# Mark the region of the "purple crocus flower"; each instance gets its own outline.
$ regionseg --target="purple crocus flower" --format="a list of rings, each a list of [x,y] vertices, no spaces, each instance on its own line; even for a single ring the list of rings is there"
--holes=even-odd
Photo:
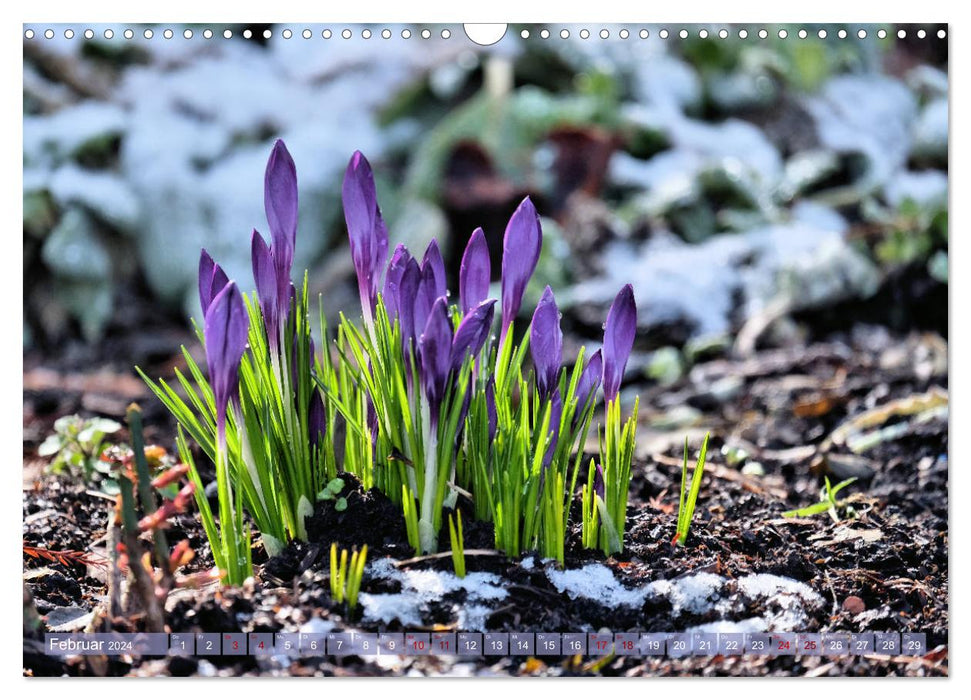
[[[206,357],[210,382],[214,396],[216,409],[217,431],[221,446],[225,447],[225,425],[227,409],[230,401],[238,398],[239,364],[246,347],[248,331],[248,319],[241,294],[234,282],[230,282],[213,299],[206,314],[204,330]]]
[[[598,349],[588,360],[581,374],[576,387],[577,407],[576,420],[586,407],[588,402],[600,386],[603,372],[602,351]]]
[[[618,395],[628,359],[632,349],[637,327],[637,315],[632,286],[628,283],[620,290],[608,312],[605,325],[603,351],[604,391],[606,402],[610,402]]]
[[[424,327],[416,325],[416,304],[419,294],[421,279],[421,273],[417,261],[409,255],[405,263],[399,284],[397,299],[397,307],[403,347],[406,358],[409,352],[415,350],[416,329]],[[428,318],[425,310],[423,319]]]
[[[204,318],[213,299],[226,285],[229,281],[224,271],[214,261],[207,251],[203,248],[200,255],[198,283],[199,287],[200,302]]]
[[[481,303],[465,316],[456,330],[451,345],[451,368],[453,372],[458,372],[469,355],[476,356],[481,350],[490,334],[492,325],[496,300],[490,299]]]
[[[512,215],[506,228],[503,243],[502,271],[502,327],[501,338],[504,339],[509,328],[519,311],[526,287],[536,267],[539,258],[542,241],[542,232],[538,214],[531,201],[527,196]]]
[[[399,312],[399,301],[401,281],[406,267],[411,256],[404,244],[398,244],[395,249],[388,265],[382,295],[383,302],[389,318],[393,319]]]
[[[254,228],[251,238],[251,257],[253,274],[262,313],[271,347],[275,349],[279,348],[279,327],[281,320],[280,288],[278,283],[277,270],[273,252],[259,233]]]
[[[463,316],[467,315],[471,310],[488,296],[491,273],[491,265],[488,246],[482,228],[476,228],[469,240],[462,258],[459,275],[459,293]]]
[[[264,202],[267,221],[269,226],[278,287],[278,299],[285,299],[286,284],[289,283],[295,247],[298,210],[297,178],[294,162],[283,141],[276,140],[266,167],[264,185]]]
[[[447,296],[447,283],[444,262],[436,239],[432,239],[427,246],[421,265],[421,268],[424,279],[426,268],[431,269],[431,277],[434,281],[433,286],[435,297],[443,296]]]
[[[437,293],[437,285],[434,267],[430,265],[421,265],[419,276],[419,280],[414,298],[414,328],[416,333],[424,329],[433,306],[438,298],[445,295]]]
[[[453,333],[445,297],[439,297],[435,302],[429,314],[425,328],[419,341],[421,359],[420,374],[423,388],[430,407],[430,416],[433,429],[437,427],[438,411],[445,394],[446,383],[450,368],[451,349]]]
[[[557,384],[562,360],[562,336],[559,313],[551,287],[547,286],[544,291],[534,313],[531,326],[530,349],[536,372],[537,387],[544,400],[550,397]]]
[[[366,158],[358,151],[354,151],[346,170],[342,188],[342,196],[345,219],[347,226],[352,257],[358,280],[359,293],[366,322],[371,323],[377,293],[387,254],[388,240],[387,229],[378,206],[372,170]]]
[[[327,432],[326,414],[324,405],[320,391],[314,390],[312,394],[309,409],[308,417],[310,446],[314,448],[319,446]]]

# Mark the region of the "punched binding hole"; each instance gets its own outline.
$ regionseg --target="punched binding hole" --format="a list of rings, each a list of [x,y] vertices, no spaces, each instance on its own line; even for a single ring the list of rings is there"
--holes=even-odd
[[[505,35],[508,25],[499,23],[477,23],[473,24],[464,24],[463,28],[468,38],[475,43],[481,46],[490,46],[500,41]]]

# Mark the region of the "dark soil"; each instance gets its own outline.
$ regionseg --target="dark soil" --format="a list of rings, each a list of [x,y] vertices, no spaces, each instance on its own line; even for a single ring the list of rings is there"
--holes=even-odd
[[[927,657],[812,657],[616,658],[596,670],[584,660],[510,658],[460,661],[477,673],[560,675],[595,673],[612,675],[946,675],[948,671],[948,425],[946,415],[909,425],[901,434],[858,455],[826,438],[845,420],[892,401],[947,387],[946,342],[934,335],[895,336],[878,326],[858,326],[807,346],[762,351],[745,360],[717,358],[700,365],[675,385],[641,387],[640,447],[632,481],[625,552],[609,559],[581,548],[576,526],[567,545],[567,567],[604,561],[627,587],[704,571],[733,579],[752,573],[772,573],[804,582],[827,600],[802,631],[891,631],[927,633]],[[388,555],[408,567],[452,571],[450,558],[412,558],[400,510],[379,492],[365,491],[348,475],[345,512],[322,502],[307,523],[310,543],[295,543],[258,567],[258,578],[240,589],[178,590],[169,597],[166,622],[171,631],[292,631],[315,617],[346,627],[345,610],[330,598],[328,552],[332,541],[346,547],[369,545],[370,561]],[[684,614],[673,620],[669,603],[648,598],[642,608],[610,607],[557,591],[532,555],[515,561],[498,555],[469,555],[468,569],[502,575],[509,594],[486,620],[492,631],[548,630],[675,631],[714,620],[713,615]],[[24,544],[30,546],[98,553],[111,501],[49,477],[24,490]],[[208,659],[145,659],[111,672],[150,675],[228,674],[357,675],[449,672],[455,659],[427,657],[404,658],[391,669],[358,657],[301,659],[285,670],[264,659],[216,657]],[[90,568],[24,558],[24,571],[47,567],[52,571],[25,583],[41,616],[66,605],[92,609],[105,593],[105,582]],[[686,547],[673,547],[682,444],[686,433],[696,449],[705,430],[712,430],[709,460],[689,541]],[[837,524],[826,514],[786,520],[783,511],[813,504],[826,474],[835,482],[853,474],[859,480],[839,494],[850,499],[854,513],[843,511]],[[459,591],[423,609],[424,629],[453,630],[465,593]],[[189,570],[211,567],[202,531],[192,513],[177,518],[178,537],[187,537],[198,554]],[[474,522],[466,512],[466,549],[492,547],[492,525]],[[33,674],[91,674],[81,662],[64,665],[31,657]],[[363,592],[394,593],[399,583],[365,577]],[[26,404],[37,402],[36,394],[25,390],[25,456],[33,450]],[[727,444],[748,452],[742,464],[729,464],[721,448]],[[355,622],[356,630],[401,631],[401,626]],[[672,425],[672,409],[695,408],[694,417]],[[897,415],[889,423],[908,423],[914,416]]]

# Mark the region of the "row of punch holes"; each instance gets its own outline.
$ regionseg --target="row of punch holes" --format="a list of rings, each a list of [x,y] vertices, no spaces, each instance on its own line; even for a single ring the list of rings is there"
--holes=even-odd
[[[689,38],[693,34],[702,39],[717,37],[725,40],[734,34],[741,39],[754,38],[767,39],[771,33],[765,28],[751,31],[744,28],[734,31],[724,28],[715,31],[702,28],[692,31],[683,29],[673,32],[663,28],[656,32],[657,38],[664,39],[675,36],[683,40]],[[774,32],[781,40],[794,36],[804,40],[813,32],[822,40],[833,34],[842,40],[854,35],[862,40],[870,36],[865,28],[854,32],[843,28],[831,31],[826,29],[810,30],[805,29],[793,30],[783,28]],[[382,39],[391,39],[395,33],[389,28],[378,30],[363,28],[356,32],[348,28],[337,31],[327,28],[320,31],[319,37],[328,40],[337,36],[347,40],[357,36],[365,40],[379,35]],[[565,28],[556,33],[547,28],[536,30],[524,28],[519,31],[521,39],[528,39],[534,36],[544,39],[556,38],[569,39],[572,35],[570,30]],[[255,31],[249,28],[236,32],[228,28],[220,32],[223,38],[230,39],[237,35],[245,39],[252,39],[258,35],[267,40],[274,36],[274,30],[269,28]],[[432,38],[434,32],[427,28],[415,30],[406,27],[400,30],[399,34],[402,39],[419,38],[427,40]],[[150,28],[139,31],[145,40],[160,36],[165,39],[172,39],[177,35],[174,30],[167,28],[160,31]],[[217,36],[216,32],[209,28],[198,31],[186,27],[180,34],[185,40],[200,36],[205,39],[211,39]],[[285,40],[299,36],[305,39],[312,39],[316,34],[308,28],[298,31],[286,27],[278,32]],[[648,40],[652,35],[649,29],[631,30],[624,28],[617,31],[617,37],[625,40],[633,36]],[[40,33],[29,27],[24,32],[25,39],[43,38],[54,39],[57,34],[54,29],[49,28]],[[448,27],[435,32],[443,39],[451,39],[454,33]],[[136,30],[128,28],[120,32],[121,37],[131,40],[136,36]],[[73,28],[63,29],[63,38],[72,39],[80,35]],[[588,39],[594,34],[584,27],[575,33],[582,39]],[[79,32],[84,39],[94,39],[95,31],[89,28]],[[116,32],[109,27],[103,31],[103,38],[109,40],[116,37]],[[914,32],[917,38],[924,39],[931,34],[922,27]],[[610,39],[611,33],[610,29],[603,28],[597,33],[601,39]],[[885,39],[889,34],[886,29],[879,29],[873,33],[878,39]],[[903,39],[909,35],[906,29],[899,29],[895,32],[898,38]],[[937,38],[945,39],[948,33],[943,28],[936,31]]]

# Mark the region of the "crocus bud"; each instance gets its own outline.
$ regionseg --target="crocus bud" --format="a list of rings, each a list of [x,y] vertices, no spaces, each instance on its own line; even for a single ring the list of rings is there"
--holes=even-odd
[[[214,261],[205,249],[201,249],[198,283],[199,287],[200,303],[204,319],[213,298],[228,284],[228,279],[224,271]]]
[[[604,390],[605,398],[608,403],[618,395],[628,360],[632,349],[637,327],[637,317],[632,285],[626,284],[619,292],[609,310],[605,325],[603,351],[604,379]]]
[[[416,333],[423,330],[436,299],[443,295],[437,293],[437,283],[435,277],[435,270],[431,264],[420,267],[419,281],[414,299],[414,326]]]
[[[436,239],[432,239],[427,246],[421,265],[421,269],[424,277],[426,268],[430,268],[433,281],[434,299],[443,296],[447,296],[447,285],[444,262]]]
[[[271,236],[273,256],[277,271],[278,288],[282,291],[290,278],[295,246],[298,211],[297,177],[294,162],[283,141],[277,140],[273,148],[266,167],[264,183],[264,205]]]
[[[491,266],[488,246],[482,228],[476,228],[469,240],[462,258],[459,275],[459,293],[463,316],[467,315],[471,310],[488,296],[491,273]]]
[[[254,279],[268,337],[271,347],[278,348],[279,344],[280,304],[279,289],[277,277],[277,271],[271,250],[258,232],[254,228],[251,239],[251,259]]]
[[[237,398],[239,378],[239,364],[246,347],[248,330],[248,320],[242,296],[234,282],[230,282],[213,300],[206,315],[204,330],[206,356],[210,382],[215,400],[218,436],[221,442],[225,440],[225,427],[226,413],[230,400]]]
[[[421,379],[423,388],[430,407],[430,415],[433,426],[437,426],[438,410],[445,393],[446,382],[450,368],[452,337],[452,329],[445,297],[439,297],[435,302],[429,314],[425,328],[419,341],[421,357]]]
[[[538,262],[542,241],[542,233],[538,214],[530,199],[527,196],[512,215],[506,228],[503,243],[502,272],[502,338],[504,338],[509,328],[519,311],[525,290]]]
[[[558,381],[558,377],[562,360],[562,334],[559,313],[552,290],[547,286],[534,312],[531,329],[530,349],[536,372],[537,386],[542,397],[549,398]]]
[[[451,369],[456,372],[461,368],[466,358],[470,355],[475,356],[480,352],[490,334],[492,325],[496,300],[492,299],[482,302],[466,315],[456,330],[451,347]]]
[[[353,262],[357,276],[362,309],[368,319],[372,317],[380,276],[385,264],[388,242],[387,229],[379,210],[371,167],[366,158],[357,150],[352,156],[346,170],[342,188],[342,200]]]
[[[410,351],[414,350],[416,335],[415,308],[419,290],[421,275],[419,266],[416,260],[410,256],[405,262],[399,285],[398,300],[398,315],[401,332],[403,351],[406,358]]]
[[[407,263],[411,256],[404,244],[398,244],[395,249],[387,268],[382,296],[386,311],[392,320],[399,312],[399,296],[401,280]]]

